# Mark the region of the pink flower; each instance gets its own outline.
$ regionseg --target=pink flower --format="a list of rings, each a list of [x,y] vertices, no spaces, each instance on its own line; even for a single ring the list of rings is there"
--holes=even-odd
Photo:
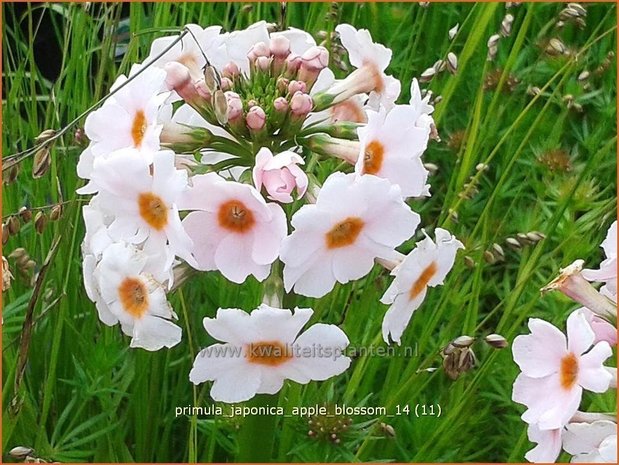
[[[617,328],[612,324],[597,315],[586,307],[582,307],[578,310],[583,314],[590,325],[595,335],[595,339],[594,342],[604,341],[608,342],[612,346],[617,345]]]
[[[523,420],[530,424],[537,423],[541,430],[557,429],[565,425],[578,409],[584,389],[599,393],[604,392],[610,387],[611,375],[602,364],[613,353],[607,342],[599,342],[592,347],[594,340],[594,333],[581,312],[575,311],[567,319],[567,339],[561,331],[551,324],[543,320],[534,318],[530,319],[528,324],[531,334],[516,337],[513,344],[513,355],[522,372],[514,382],[512,399],[529,407],[522,416]]]
[[[215,173],[204,174],[192,177],[193,185],[185,194],[180,202],[184,210],[195,210],[184,218],[183,225],[188,234],[194,241],[194,250],[198,270],[218,270],[228,279],[236,283],[241,283],[252,273],[260,282],[268,276],[271,264],[278,258],[281,242],[287,233],[287,229],[285,213],[279,205],[271,203],[267,204],[258,191],[250,185],[227,181]]]
[[[274,156],[268,148],[261,148],[256,157],[256,164],[253,170],[253,180],[256,187],[259,191],[264,186],[268,194],[268,198],[283,203],[291,203],[293,200],[291,194],[296,187],[297,195],[300,199],[305,193],[308,185],[308,177],[298,164],[304,164],[303,160],[297,153],[286,151],[278,154]]]
[[[547,430],[542,430],[535,424],[531,424],[528,428],[527,433],[528,437],[531,442],[537,443],[537,446],[530,450],[525,455],[525,459],[534,463],[554,463],[560,454],[562,445],[562,428]]]

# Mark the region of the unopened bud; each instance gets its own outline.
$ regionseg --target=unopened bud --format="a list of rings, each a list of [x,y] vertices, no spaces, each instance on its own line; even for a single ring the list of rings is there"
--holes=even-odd
[[[287,89],[289,94],[293,95],[297,92],[305,93],[307,88],[305,82],[296,80],[291,80],[293,81],[290,81]]]
[[[290,81],[289,79],[283,77],[279,77],[276,82],[276,86],[278,90],[282,93],[286,93],[288,90],[288,88]]]
[[[255,61],[259,57],[269,57],[271,52],[269,46],[264,42],[259,42],[254,44],[248,53],[247,56],[250,61]]]
[[[484,252],[483,257],[486,262],[487,263],[492,265],[492,264],[496,263],[496,259],[492,252],[488,250],[487,250],[485,251]]]
[[[242,101],[240,97],[237,93],[230,91],[224,93],[227,103],[227,118],[229,122],[235,120],[241,116],[243,112],[243,105]]]
[[[290,40],[286,37],[282,35],[276,35],[275,37],[271,37],[270,42],[270,51],[272,55],[278,59],[285,59],[290,53]]]
[[[301,56],[291,53],[286,59],[286,68],[285,77],[291,78],[295,76],[301,66],[302,60]]]
[[[237,64],[233,62],[229,62],[229,63],[225,65],[222,71],[222,76],[232,79],[237,76],[240,72],[240,71]]]
[[[492,243],[492,248],[496,255],[497,255],[502,259],[504,259],[505,254],[503,249],[499,244],[495,243],[493,245]]]
[[[261,56],[256,58],[255,63],[255,67],[260,70],[265,72],[269,71],[271,65],[272,59],[269,57]]]
[[[454,38],[457,34],[459,27],[459,23],[458,23],[448,31],[448,37],[450,41],[454,39]]]
[[[224,92],[228,91],[232,89],[233,84],[230,78],[226,77],[222,77],[221,82],[221,88]]]
[[[253,106],[248,112],[246,116],[246,121],[247,127],[251,130],[257,131],[263,129],[266,123],[266,115],[263,109],[259,106]]]
[[[288,101],[283,97],[279,97],[274,100],[274,101],[273,105],[276,112],[285,113],[288,109]]]
[[[313,106],[313,101],[311,97],[307,94],[300,92],[296,92],[293,96],[290,102],[290,109],[293,115],[298,116],[305,116],[312,110]]]
[[[490,334],[485,337],[485,342],[492,347],[496,349],[502,349],[508,346],[508,341],[502,336],[498,334]]]
[[[310,71],[320,71],[328,66],[329,58],[329,53],[327,49],[321,46],[313,46],[308,49],[303,54],[301,58],[301,68],[306,69]]]
[[[381,422],[380,424],[380,428],[384,435],[388,437],[395,438],[396,434],[395,429],[391,425]]]

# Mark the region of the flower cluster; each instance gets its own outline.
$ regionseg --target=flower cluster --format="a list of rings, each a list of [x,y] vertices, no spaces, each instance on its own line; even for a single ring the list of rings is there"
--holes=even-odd
[[[335,287],[365,277],[377,263],[391,271],[395,279],[381,300],[390,306],[383,323],[383,339],[399,343],[414,311],[422,304],[428,288],[442,284],[462,244],[446,230],[436,228],[434,241],[427,235],[407,257],[395,250],[415,235],[422,218],[406,203],[407,198],[431,196],[422,156],[435,130],[429,94],[423,96],[415,79],[410,83],[411,97],[407,104],[396,104],[402,84],[387,73],[392,51],[373,41],[368,31],[343,24],[335,28],[354,70],[341,80],[329,69],[329,51],[302,30],[273,31],[267,23],[261,21],[244,30],[225,33],[218,27],[186,26],[182,34],[154,40],[148,57],[115,82],[105,103],[87,117],[84,131],[90,140],[77,165],[78,175],[89,182],[78,192],[94,195],[83,213],[87,231],[82,248],[85,286],[105,325],[121,324],[133,347],[155,350],[177,344],[182,335],[166,297],[179,267],[219,272],[230,282],[281,280],[286,291],[320,299]],[[345,371],[351,361],[342,354],[349,340],[338,327],[319,323],[297,336],[312,315],[311,309],[285,310],[272,305],[280,302],[265,285],[265,304],[250,313],[237,309],[219,309],[215,318],[204,318],[204,326],[211,336],[223,342],[204,349],[197,357],[189,378],[195,383],[213,381],[212,398],[227,402],[240,402],[260,393],[277,393],[286,378],[300,383],[332,377]],[[321,162],[332,157],[346,162],[325,178],[315,167],[338,165]],[[327,354],[298,355],[296,348],[308,348],[318,342]],[[279,260],[283,265],[283,276],[279,277]]]
[[[616,320],[616,236],[617,222],[615,221],[602,245],[607,257],[598,270],[588,270],[581,273],[582,261],[578,261],[562,271],[560,276],[542,290],[558,289],[585,306],[574,311],[567,318],[567,336],[552,324],[537,318],[530,319],[528,324],[531,334],[516,337],[513,344],[513,356],[521,371],[513,386],[513,400],[528,407],[521,418],[528,424],[528,438],[538,445],[526,454],[527,460],[534,462],[555,462],[562,448],[573,456],[572,462],[615,462],[617,451],[617,426],[613,416],[578,412],[584,389],[599,394],[616,387],[616,369],[602,365],[612,354],[611,344],[615,346],[617,341]],[[600,292],[591,286],[583,277],[605,283]]]

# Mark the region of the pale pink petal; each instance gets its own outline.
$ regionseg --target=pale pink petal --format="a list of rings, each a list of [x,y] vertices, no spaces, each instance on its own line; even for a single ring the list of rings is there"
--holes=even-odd
[[[530,318],[528,324],[531,334],[517,336],[513,342],[512,349],[514,360],[519,366],[522,372],[528,377],[541,378],[558,372],[560,368],[561,360],[566,354],[566,340],[564,334],[553,325],[543,320],[535,318]]]
[[[578,382],[583,388],[593,392],[601,393],[607,391],[612,377],[604,367],[602,363],[612,355],[612,351],[608,343],[603,341],[598,343],[588,352],[580,357],[579,365]]]
[[[584,316],[576,310],[570,314],[567,321],[568,350],[578,355],[582,354],[590,348],[594,341],[595,335],[589,324]]]

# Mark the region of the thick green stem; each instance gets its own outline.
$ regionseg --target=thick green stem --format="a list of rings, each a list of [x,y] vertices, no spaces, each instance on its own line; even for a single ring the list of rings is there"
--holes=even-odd
[[[237,462],[250,463],[268,463],[272,461],[272,457],[275,435],[275,431],[277,416],[275,415],[265,414],[267,415],[248,415],[245,419],[238,436],[238,441],[239,451],[237,457]],[[249,407],[274,406],[278,405],[278,394],[273,395],[259,394],[245,404]]]

